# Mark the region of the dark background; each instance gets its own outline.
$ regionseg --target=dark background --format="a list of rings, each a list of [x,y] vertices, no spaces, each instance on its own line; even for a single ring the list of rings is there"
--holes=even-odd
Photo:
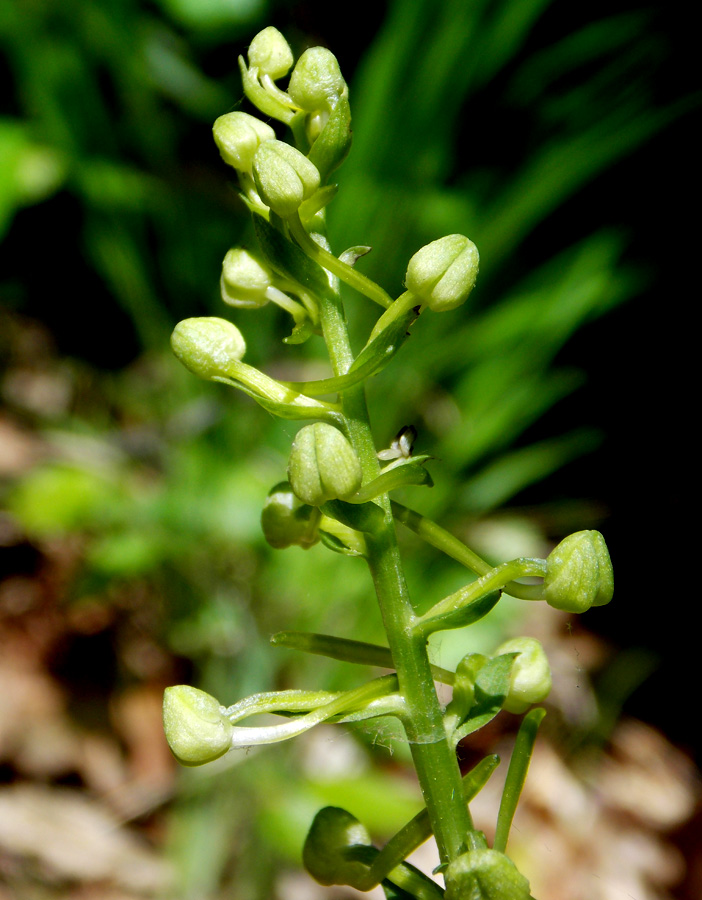
[[[680,687],[693,671],[685,662],[697,652],[688,575],[686,561],[694,557],[692,497],[696,482],[692,380],[696,346],[695,309],[698,301],[696,208],[699,202],[698,77],[694,28],[688,6],[652,3],[578,4],[555,2],[549,4],[514,60],[472,99],[467,129],[458,133],[453,180],[468,168],[491,164],[508,177],[520,164],[524,145],[536,137],[532,114],[511,104],[507,88],[524,60],[587,22],[635,10],[647,13],[639,38],[642,44],[655,40],[654,66],[644,86],[651,106],[680,106],[669,122],[622,160],[608,167],[546,218],[521,244],[512,265],[527,271],[531,263],[568,246],[579,235],[605,226],[625,234],[624,261],[645,274],[645,282],[637,296],[602,320],[585,326],[559,353],[557,363],[587,371],[587,385],[557,405],[519,438],[523,445],[584,423],[602,430],[605,439],[597,452],[571,463],[510,501],[516,507],[554,504],[577,494],[607,510],[603,526],[617,571],[618,601],[605,611],[592,612],[587,623],[620,646],[640,646],[653,652],[661,668],[627,700],[627,709],[646,720],[654,717],[669,735],[700,752],[696,721],[680,707]],[[86,225],[84,208],[75,194],[64,189],[45,202],[18,212],[0,252],[9,305],[46,324],[60,352],[105,369],[117,369],[134,360],[144,347],[129,311],[105,290],[96,271],[83,263],[83,246],[75,238]],[[275,3],[265,18],[301,41],[332,46],[350,83],[357,65],[385,17],[385,4],[354,4],[353,11],[331,11],[326,3]],[[231,79],[233,52],[245,49],[247,28],[194,33],[178,20],[169,23],[175,34],[192,43],[200,65],[209,76]],[[175,152],[199,189],[212,190],[203,167],[200,128],[193,123],[181,134]],[[20,69],[14,69],[11,50],[3,64],[3,114],[21,116],[24,100]],[[95,87],[107,94],[107,109],[121,101],[108,95],[114,87],[107,78]],[[58,20],[57,40],[66,38],[67,17]],[[162,15],[158,7],[145,5],[141,9]],[[96,341],[96,330],[110,339]]]
[[[571,623],[576,635],[598,634],[612,653],[595,677],[603,707],[650,722],[700,763],[702,747],[695,706],[699,656],[695,591],[697,470],[696,383],[700,180],[698,29],[687,4],[524,0],[523,9],[541,7],[523,40],[481,81],[500,51],[488,27],[509,2],[357,3],[348,8],[325,3],[263,2],[206,20],[204,3],[18,0],[0,12],[0,118],[22,128],[23,141],[54,154],[60,173],[48,187],[17,197],[11,185],[17,163],[12,146],[0,144],[0,372],[4,416],[31,444],[26,459],[0,476],[3,534],[1,574],[33,577],[47,597],[20,615],[52,623],[57,609],[71,621],[45,649],[47,670],[70,698],[70,712],[83,727],[108,728],[115,695],[137,684],[159,692],[174,680],[198,683],[220,696],[312,683],[311,673],[332,689],[348,685],[334,666],[270,656],[266,637],[281,628],[327,631],[377,641],[375,612],[350,568],[342,578],[326,559],[308,589],[310,554],[273,554],[262,542],[257,513],[268,486],[282,477],[292,431],[180,372],[167,353],[170,330],[184,316],[223,315],[216,284],[224,250],[250,238],[242,207],[209,138],[213,118],[242,104],[236,61],[258,28],[274,23],[296,50],[319,43],[332,48],[350,85],[355,137],[329,217],[335,244],[373,243],[366,270],[392,292],[412,251],[439,234],[459,229],[487,247],[473,305],[451,322],[422,316],[421,326],[439,349],[452,343],[457,358],[445,362],[408,346],[373,401],[387,438],[416,414],[422,448],[438,457],[428,511],[461,535],[479,523],[513,516],[529,521],[550,544],[581,528],[599,528],[610,546],[617,582],[614,602]],[[477,460],[422,412],[439,398],[476,389],[454,345],[461,339],[477,372],[491,363],[473,352],[473,330],[534,277],[548,300],[547,265],[567,268],[569,251],[595,233],[622,246],[606,276],[634,285],[607,308],[594,307],[542,365],[545,373],[575,373],[574,387],[522,422],[513,417]],[[255,785],[292,787],[299,774],[281,757],[205,797],[227,836],[236,831],[240,896],[270,896],[246,867],[252,845],[264,863],[280,833],[270,823],[251,825],[252,810],[265,807]],[[515,214],[519,234],[503,241],[490,228],[502,195],[549,146],[569,190],[554,180],[554,202],[532,218]],[[473,503],[463,491],[502,461],[573,434],[583,443],[497,502]],[[439,11],[453,9],[458,24],[445,53],[457,53],[432,110],[420,107],[425,84],[411,80],[434,44]],[[638,139],[578,180],[591,159],[562,152],[570,139],[595,131],[601,118],[620,138],[628,120],[644,124]],[[283,367],[282,317],[241,318],[253,365]],[[379,122],[372,117],[379,41],[386,41],[389,71],[406,73]],[[70,402],[33,406],[17,387],[18,371],[69,386]],[[451,571],[418,549],[408,571],[419,593],[451,581]],[[579,65],[548,68],[549,51],[603,21]],[[91,480],[42,483],[45,470],[84,459],[87,471],[109,472],[99,497]],[[533,352],[538,373],[539,328],[526,326],[504,355]],[[424,26],[413,44],[391,14],[415,9]],[[24,777],[20,762],[2,760],[2,782]],[[55,782],[83,787],[87,776],[69,767]],[[486,33],[461,40],[472,8]],[[175,818],[196,805],[191,782]],[[526,363],[506,389],[515,391],[530,373]],[[158,846],[164,827],[144,817]],[[363,311],[352,313],[354,328],[366,324]]]

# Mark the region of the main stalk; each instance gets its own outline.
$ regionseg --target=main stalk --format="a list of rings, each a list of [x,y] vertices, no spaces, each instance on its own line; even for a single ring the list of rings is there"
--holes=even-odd
[[[373,580],[390,650],[407,710],[405,730],[421,789],[443,863],[448,863],[465,851],[468,832],[472,829],[471,817],[464,799],[460,773],[455,754],[446,738],[441,709],[432,678],[425,640],[412,631],[414,615],[403,571],[389,497],[385,495],[377,499],[385,514],[382,526],[374,535],[366,535],[368,551],[367,560]],[[379,465],[372,436],[364,389],[361,384],[345,391],[341,399],[349,430],[349,436],[361,461],[365,482],[377,476]],[[343,308],[338,293],[331,292],[321,300],[320,318],[333,369],[338,376],[347,372],[353,360]]]

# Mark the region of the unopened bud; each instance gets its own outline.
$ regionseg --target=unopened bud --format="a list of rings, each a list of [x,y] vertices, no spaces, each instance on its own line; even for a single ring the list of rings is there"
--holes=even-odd
[[[293,55],[290,46],[279,30],[272,26],[268,26],[258,33],[251,42],[248,51],[248,57],[250,66],[258,68],[259,75],[268,75],[271,79],[276,80],[285,76],[293,64]]]
[[[588,530],[571,534],[558,544],[547,558],[547,570],[543,584],[543,595],[549,605],[557,609],[575,613],[585,612],[592,606],[600,606],[609,603],[613,595],[613,570],[608,550],[604,538],[598,531]]]
[[[340,884],[354,886],[362,886],[367,880],[368,865],[370,861],[353,860],[353,855],[363,855],[364,848],[372,846],[370,836],[360,821],[344,809],[335,807],[325,807],[316,814],[305,841],[303,852],[303,862],[306,869],[319,884],[326,885]]]
[[[270,126],[255,117],[243,112],[236,111],[217,117],[213,127],[213,135],[221,156],[225,163],[232,166],[239,171],[250,172],[256,152],[262,143],[275,139],[275,132]]]
[[[227,377],[230,362],[243,359],[246,348],[245,340],[238,328],[229,321],[214,317],[188,318],[178,323],[171,337],[171,346],[176,357],[191,371],[203,378]]]
[[[469,238],[459,234],[452,234],[434,241],[423,247],[413,255],[408,265],[405,281],[407,289],[431,309],[436,312],[454,309],[465,301],[475,285],[479,266],[479,256],[477,248]]]
[[[230,749],[233,727],[216,698],[203,691],[187,685],[177,685],[166,689],[164,693],[163,708],[163,720],[165,736],[172,752],[183,765],[194,766],[205,764],[222,756]]]
[[[229,305],[240,308],[258,308],[264,306],[269,300],[266,292],[273,282],[271,271],[243,248],[233,248],[228,251],[223,262],[221,285],[222,299]]]
[[[509,858],[496,850],[486,848],[470,851],[461,855],[449,864],[445,872],[446,885],[445,900],[509,900],[531,900],[530,883],[518,870]]]
[[[328,49],[321,47],[314,47],[305,51],[299,58],[291,75],[288,88],[288,93],[299,107],[309,113],[313,113],[322,110],[330,111],[336,104],[339,98],[349,92],[336,58]]]
[[[317,508],[303,503],[297,498],[288,482],[281,482],[271,489],[266,499],[261,516],[261,524],[265,538],[269,545],[277,549],[281,549],[296,545],[307,548],[319,541],[318,525],[322,515]]]
[[[288,469],[288,477],[293,490],[299,499],[312,506],[318,507],[330,500],[348,498],[357,492],[361,485],[362,477],[361,465],[354,449],[342,432],[330,424],[319,422],[303,427],[298,433],[293,443]]]
[[[547,657],[540,642],[531,637],[519,637],[504,642],[497,650],[494,655],[518,653],[512,664],[509,691],[501,707],[507,711],[513,713],[522,713],[532,704],[542,702],[549,694],[552,684],[551,671]]]
[[[303,201],[312,196],[320,186],[320,176],[316,167],[299,151],[286,143],[275,140],[262,143],[253,160],[253,174],[259,194],[263,202],[282,218],[287,218],[297,210]]]

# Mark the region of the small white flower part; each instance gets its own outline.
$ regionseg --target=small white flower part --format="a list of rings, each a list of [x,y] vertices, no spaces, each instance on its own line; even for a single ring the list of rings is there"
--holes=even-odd
[[[416,429],[411,425],[402,427],[393,440],[389,449],[378,451],[377,456],[379,460],[388,461],[398,459],[408,459],[411,457],[414,444],[417,434]]]

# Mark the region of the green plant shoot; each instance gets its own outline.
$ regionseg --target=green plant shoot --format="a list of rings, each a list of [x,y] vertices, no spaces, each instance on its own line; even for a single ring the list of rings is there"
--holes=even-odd
[[[230,112],[215,121],[214,138],[224,161],[234,169],[259,242],[258,254],[234,247],[225,256],[221,278],[222,301],[233,308],[255,310],[273,302],[292,316],[289,345],[322,336],[333,374],[317,382],[284,383],[245,363],[246,342],[239,328],[224,318],[187,319],[176,326],[171,342],[176,356],[196,375],[241,389],[273,415],[303,422],[291,447],[288,470],[267,497],[262,516],[263,533],[274,548],[309,547],[320,541],[332,551],[361,560],[369,569],[387,639],[385,648],[327,635],[277,634],[273,643],[356,663],[385,666],[394,672],[344,692],[285,691],[253,695],[229,706],[187,685],[168,688],[164,701],[164,727],[172,751],[185,766],[203,765],[238,748],[286,740],[324,722],[353,722],[391,716],[400,721],[408,742],[426,808],[381,849],[374,846],[364,825],[343,809],[328,807],[318,812],[305,843],[304,866],[322,884],[350,885],[365,891],[381,883],[388,897],[459,900],[530,900],[529,883],[505,854],[510,824],[526,774],[542,710],[527,712],[513,753],[492,849],[473,825],[468,802],[485,784],[498,760],[489,755],[462,779],[456,755],[457,743],[505,710],[521,714],[545,699],[552,685],[549,665],[540,642],[528,637],[510,640],[489,657],[469,651],[453,673],[430,665],[426,639],[435,631],[466,627],[482,618],[499,602],[502,592],[576,613],[610,601],[613,590],[611,562],[602,535],[590,530],[568,536],[546,559],[518,558],[493,567],[437,524],[390,500],[390,492],[403,486],[431,487],[426,455],[412,455],[412,430],[401,431],[390,449],[377,449],[366,404],[365,383],[399,353],[417,316],[455,313],[476,285],[480,257],[474,241],[461,234],[445,235],[418,249],[408,263],[404,286],[395,297],[355,267],[369,247],[354,247],[337,254],[326,238],[325,215],[338,190],[331,179],[351,148],[351,115],[347,87],[334,55],[320,46],[305,51],[295,65],[286,39],[271,26],[258,34],[239,63],[246,95],[261,116]],[[395,531],[398,521],[479,576],[418,616],[410,599]],[[352,352],[340,290],[342,282],[380,312],[361,352]],[[445,888],[406,862],[407,856],[432,833],[437,842]],[[435,690],[434,679],[453,684],[453,700],[443,709]],[[271,712],[282,715],[280,724],[253,726],[240,721]],[[278,140],[270,120],[289,126],[293,143]],[[526,576],[538,576],[541,584],[519,584]],[[291,71],[287,91],[276,84]],[[360,563],[339,559],[340,566]]]

